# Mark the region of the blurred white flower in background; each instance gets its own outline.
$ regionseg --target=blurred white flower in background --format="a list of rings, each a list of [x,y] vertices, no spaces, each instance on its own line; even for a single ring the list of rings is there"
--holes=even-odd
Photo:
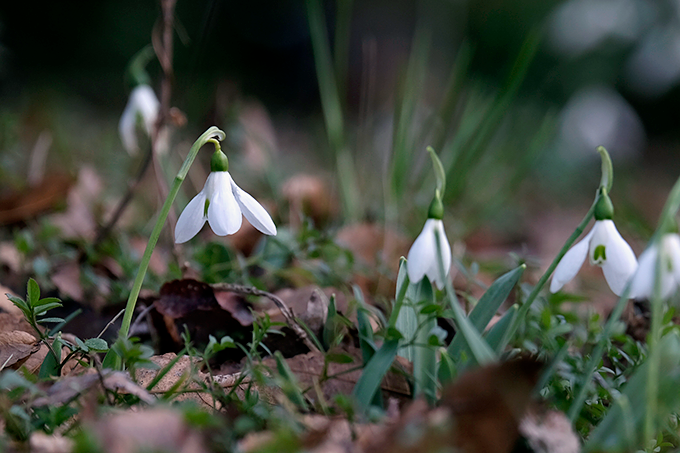
[[[571,0],[559,5],[550,16],[549,23],[549,43],[559,52],[572,56],[576,56],[592,50],[608,40],[629,43],[635,41],[651,18],[650,7],[637,0]]]
[[[604,86],[590,86],[577,91],[569,100],[562,111],[559,138],[559,148],[561,153],[570,157],[596,157],[592,150],[602,146],[611,151],[612,158],[623,159],[637,156],[643,148],[645,143],[645,134],[641,119],[633,108],[622,96],[612,89]]]
[[[641,41],[627,61],[625,66],[626,80],[629,87],[639,94],[648,97],[656,97],[664,94],[680,81],[680,24],[678,20],[674,24],[661,28],[652,29]]]
[[[160,103],[153,90],[150,86],[144,84],[140,84],[133,89],[130,96],[119,123],[119,133],[123,144],[126,150],[132,155],[136,154],[139,150],[139,148],[136,132],[137,117],[141,117],[146,134],[150,137],[153,131],[160,107]]]
[[[666,234],[660,240],[658,244],[653,244],[644,251],[640,257],[638,268],[632,279],[631,288],[631,294],[633,298],[640,299],[651,299],[653,296],[657,262],[660,250],[661,254],[660,266],[661,278],[660,296],[665,299],[678,290],[680,284],[680,236],[677,234]]]

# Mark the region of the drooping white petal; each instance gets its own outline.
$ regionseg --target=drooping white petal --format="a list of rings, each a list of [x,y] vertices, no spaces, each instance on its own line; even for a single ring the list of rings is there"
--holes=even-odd
[[[643,252],[640,257],[637,269],[633,276],[631,284],[631,297],[637,299],[651,299],[653,296],[655,280],[655,273],[658,254],[658,246],[652,245]],[[670,273],[664,272],[662,265],[661,286],[661,298],[667,298],[671,293],[674,286],[674,278]]]
[[[206,198],[205,187],[201,192],[194,197],[187,205],[180,215],[175,228],[175,242],[179,244],[186,242],[195,236],[200,231],[206,220],[204,213]]]
[[[665,248],[670,260],[671,269],[674,279],[676,285],[680,285],[680,236],[676,233],[665,235]]]
[[[150,86],[142,84],[134,88],[131,94],[131,98],[135,101],[138,110],[142,117],[147,134],[151,135],[157,118],[160,107],[160,103],[156,96],[156,94]]]
[[[435,223],[435,231],[438,236],[442,254],[442,258],[444,270],[444,278],[448,277],[451,263],[451,248],[444,229],[442,220]],[[442,290],[445,286],[445,281],[442,277],[439,271],[439,263],[436,254],[436,244],[435,242],[434,271],[432,275],[428,274],[431,280],[436,282],[437,287]]]
[[[611,289],[618,296],[620,296],[629,280],[633,275],[637,268],[638,264],[634,253],[626,241],[621,237],[612,220],[605,220],[601,222],[600,231],[604,232],[602,235],[605,248],[605,258],[601,265],[605,278]],[[591,250],[593,250],[593,244],[600,235],[596,233],[591,241]]]
[[[145,130],[148,135],[151,135],[158,113],[160,104],[153,90],[150,86],[141,84],[135,87],[131,93],[127,104],[121,117],[119,124],[119,133],[124,146],[129,153],[134,155],[138,150],[138,145],[136,133],[136,127],[137,115],[140,114],[143,120]]]
[[[678,287],[678,274],[680,274],[680,237],[676,234],[667,234],[660,240],[662,255],[660,264],[661,278],[661,297],[664,299],[668,298]],[[655,280],[655,274],[659,249],[658,245],[651,245],[642,254],[639,259],[638,267],[633,277],[631,285],[631,292],[633,298],[640,299],[651,299],[653,296]]]
[[[434,219],[428,219],[425,223],[423,229],[412,245],[407,257],[407,269],[409,280],[413,283],[419,282],[427,273],[428,277],[432,270],[436,268],[436,264],[435,221]]]
[[[119,134],[124,147],[128,152],[129,154],[134,155],[138,150],[138,144],[135,130],[136,118],[136,111],[132,102],[128,102],[119,121]]]
[[[232,190],[235,198],[245,217],[254,227],[263,233],[269,235],[276,235],[277,233],[276,226],[268,213],[252,196],[243,190],[230,178]]]
[[[590,242],[596,228],[593,228],[584,238],[567,251],[556,267],[551,281],[550,292],[554,293],[558,291],[568,282],[574,278],[582,266],[588,253]]]
[[[232,192],[231,178],[228,172],[211,172],[206,183],[206,187],[209,201],[208,212],[208,221],[215,234],[219,236],[223,236],[236,233],[240,228],[242,223],[242,214],[240,209]]]

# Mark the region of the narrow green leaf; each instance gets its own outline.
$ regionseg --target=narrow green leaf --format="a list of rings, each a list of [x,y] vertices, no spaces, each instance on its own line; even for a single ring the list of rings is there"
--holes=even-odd
[[[376,392],[379,388],[383,378],[391,366],[396,356],[399,345],[399,339],[392,338],[385,341],[379,350],[373,356],[364,369],[353,390],[353,395],[360,405],[366,407],[373,398]]]
[[[436,379],[436,347],[429,345],[429,340],[430,334],[436,326],[436,318],[430,315],[419,313],[416,317],[417,330],[415,333],[415,345],[412,347],[414,356],[413,361],[413,372],[415,384],[414,389],[414,395],[417,397],[423,395],[430,404],[434,404],[436,401],[437,384]],[[419,284],[417,307],[432,304],[435,300],[433,288],[426,276]]]
[[[22,299],[16,296],[14,296],[8,293],[5,293],[6,296],[12,303],[23,311],[28,311],[29,307],[27,303]]]
[[[335,363],[343,364],[347,364],[355,362],[354,361],[354,360],[350,355],[342,353],[327,353],[326,356],[327,361]]]
[[[146,390],[151,391],[167,374],[184,355],[186,348],[184,348],[165,366],[161,369],[158,372],[151,382],[147,385]],[[112,353],[112,350],[109,350],[109,354],[107,356]]]
[[[392,312],[389,319],[388,324],[391,327],[395,327],[399,314],[402,305],[410,282],[408,277],[407,268],[407,261],[404,257],[400,257],[400,262],[396,285],[395,301]]]
[[[506,273],[494,281],[477,303],[468,318],[473,327],[479,332],[483,332],[488,324],[517,283],[526,268],[525,264],[522,265]],[[466,343],[464,337],[457,334],[447,349],[451,357],[458,358]]]
[[[64,322],[64,319],[59,317],[47,317],[49,318],[45,318],[39,319],[36,321],[39,323],[59,323]]]
[[[452,285],[451,279],[445,274],[442,256],[442,246],[439,235],[435,235],[439,272],[445,282],[446,290],[446,295],[453,313],[453,319],[457,329],[457,335],[462,335],[470,349],[472,357],[478,364],[483,365],[495,361],[496,357],[493,351],[470,322],[459,303]]]
[[[438,366],[437,374],[439,381],[442,385],[449,383],[453,381],[457,374],[457,368],[455,362],[449,354],[445,348],[440,348],[440,360]]]
[[[512,305],[501,318],[490,330],[485,337],[486,340],[489,345],[497,354],[501,354],[508,341],[508,337],[518,312],[517,305]]]
[[[281,384],[281,388],[285,395],[295,404],[302,408],[307,408],[307,403],[297,383],[297,379],[290,369],[280,351],[275,351],[275,358],[277,366],[277,370],[283,381]]]
[[[30,306],[35,306],[40,299],[40,289],[38,283],[32,278],[30,278],[27,284],[27,301]]]
[[[404,337],[406,343],[412,343],[415,339],[415,335],[418,329],[420,319],[418,314],[420,310],[420,305],[431,305],[433,301],[433,294],[431,285],[428,280],[426,278],[415,284],[409,284],[407,288],[405,297],[401,309],[397,318],[396,327]],[[409,345],[404,347],[400,348],[399,355],[412,362],[415,360],[415,350],[413,345]],[[427,304],[421,304],[424,300]]]
[[[98,338],[90,338],[92,339],[88,339],[83,343],[90,349],[99,352],[107,351],[109,348],[107,343],[104,339]]]
[[[60,360],[62,343],[59,337],[53,341],[51,348],[56,355],[50,352],[46,355],[40,368],[39,373],[39,379],[45,379],[54,376],[59,376],[60,368]]]
[[[39,307],[50,303],[59,303],[61,306],[62,301],[58,298],[54,297],[49,297],[41,299],[34,304],[35,307]]]
[[[48,303],[38,307],[34,307],[34,312],[36,316],[39,316],[43,314],[52,309],[62,307],[62,303],[53,302],[52,303]]]

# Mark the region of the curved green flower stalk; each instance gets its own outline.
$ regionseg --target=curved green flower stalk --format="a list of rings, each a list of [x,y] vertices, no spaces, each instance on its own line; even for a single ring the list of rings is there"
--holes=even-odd
[[[607,204],[606,201],[601,202],[601,199],[608,195],[613,183],[613,166],[610,158],[605,148],[601,146],[596,149],[600,155],[602,162],[602,173],[601,180],[592,205],[582,220],[560,250],[545,272],[541,277],[519,310],[506,336],[506,340],[498,348],[504,348],[509,340],[513,337],[520,324],[525,318],[532,304],[555,270],[560,262],[578,238],[583,232],[588,224],[595,215],[596,211],[602,211]]]
[[[188,155],[178,173],[166,200],[162,207],[155,225],[148,242],[128,299],[120,331],[119,332],[119,337],[126,338],[129,332],[131,321],[142,284],[154,249],[158,240],[168,214],[182,183],[186,177],[190,167],[195,159],[202,146],[210,142],[219,147],[219,140],[224,140],[226,136],[224,132],[213,125],[201,135],[193,144]]]

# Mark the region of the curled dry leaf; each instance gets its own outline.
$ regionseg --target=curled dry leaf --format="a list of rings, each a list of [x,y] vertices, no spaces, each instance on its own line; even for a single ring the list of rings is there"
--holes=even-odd
[[[141,400],[148,404],[153,404],[156,400],[153,395],[137,384],[131,381],[129,375],[123,372],[117,371],[105,370],[100,377],[94,370],[85,374],[78,376],[66,376],[52,384],[46,391],[46,395],[37,399],[33,402],[33,407],[50,406],[56,406],[61,405],[86,392],[102,383],[104,387],[108,390],[120,393],[130,394],[136,396]]]
[[[50,220],[53,224],[59,227],[64,238],[77,238],[94,239],[96,232],[97,225],[94,212],[96,208],[96,203],[103,187],[101,179],[92,166],[84,166],[79,169],[77,183],[68,191],[66,211],[51,215]]]
[[[229,335],[236,339],[249,337],[252,329],[251,325],[247,321],[247,315],[243,313],[243,304],[247,304],[244,299],[237,303],[234,299],[240,297],[237,295],[227,296],[223,294],[220,297],[225,307],[233,310],[236,314],[224,309],[218,302],[212,287],[205,283],[190,279],[168,281],[161,288],[158,299],[153,303],[157,311],[162,317],[162,321],[154,323],[166,350],[180,349],[183,344],[180,334],[187,327],[192,338],[195,342],[204,344],[208,342],[210,334],[218,338],[224,335]],[[222,351],[225,356],[241,359],[242,351],[233,349]]]
[[[60,266],[50,277],[53,284],[54,284],[61,294],[77,301],[84,301],[84,290],[80,278],[81,275],[79,262],[74,261],[69,261]]]
[[[18,369],[26,360],[30,355],[35,353],[40,349],[40,345],[37,343],[37,339],[32,335],[23,331],[15,330],[7,332],[0,332],[0,369],[5,368],[9,368]]]

